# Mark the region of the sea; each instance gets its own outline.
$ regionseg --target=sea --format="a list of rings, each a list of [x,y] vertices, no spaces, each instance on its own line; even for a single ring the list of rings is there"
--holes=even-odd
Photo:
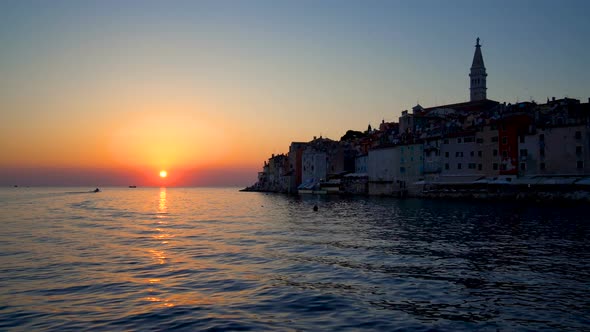
[[[89,192],[95,188],[0,188],[0,331],[469,331],[590,331],[590,206],[584,205],[543,204],[511,202],[405,199],[378,197],[298,196],[262,193],[240,192],[235,188],[104,188],[98,193]]]

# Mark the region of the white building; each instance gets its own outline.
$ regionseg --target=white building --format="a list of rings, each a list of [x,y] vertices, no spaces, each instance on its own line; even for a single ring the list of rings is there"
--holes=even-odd
[[[442,166],[441,177],[471,177],[475,178],[483,176],[485,174],[483,170],[484,151],[476,141],[476,136],[474,132],[443,139],[443,143],[441,146],[441,152]]]
[[[402,145],[377,148],[369,151],[367,164],[369,179],[369,194],[374,195],[386,195],[397,194],[409,190],[413,190],[413,184],[421,179],[423,172],[423,144],[412,144],[410,145]]]
[[[370,195],[379,195],[383,194],[388,195],[393,194],[394,190],[399,190],[399,186],[394,187],[394,169],[399,167],[399,151],[398,147],[393,146],[391,147],[378,148],[370,150],[369,149],[367,166],[369,183],[368,190]]]
[[[355,173],[360,174],[366,174],[367,172],[368,154],[363,154],[365,155],[360,155],[355,158]]]
[[[537,129],[536,134],[523,136],[519,141],[519,176],[552,175],[586,175],[590,174],[590,130],[587,125],[575,125],[571,126],[552,127],[543,129]]]
[[[319,151],[311,147],[307,147],[304,151],[302,155],[302,183],[306,183],[313,182],[318,183],[326,179],[327,173],[327,156],[326,152]]]

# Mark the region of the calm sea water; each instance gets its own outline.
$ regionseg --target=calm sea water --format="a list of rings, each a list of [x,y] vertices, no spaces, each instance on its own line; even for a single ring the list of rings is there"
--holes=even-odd
[[[236,189],[128,188],[106,188],[99,194],[84,192],[79,188],[0,188],[0,330],[44,331],[153,330],[307,330],[447,330],[520,331],[590,330],[590,208],[582,206],[551,206],[496,203],[368,198],[293,197],[258,193],[239,193]]]

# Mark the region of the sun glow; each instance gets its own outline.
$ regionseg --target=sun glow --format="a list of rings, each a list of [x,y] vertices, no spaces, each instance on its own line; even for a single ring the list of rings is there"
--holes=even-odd
[[[166,178],[167,176],[168,175],[166,170],[161,170],[159,174],[160,177],[162,178]]]

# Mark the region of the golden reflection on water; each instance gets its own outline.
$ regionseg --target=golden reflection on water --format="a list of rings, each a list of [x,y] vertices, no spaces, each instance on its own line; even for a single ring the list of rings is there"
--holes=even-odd
[[[167,198],[166,200],[167,194],[166,189],[167,188],[163,187],[161,189],[160,187],[159,199],[158,214],[166,214],[167,212]]]
[[[154,269],[164,269],[168,271],[183,267],[186,262],[185,257],[174,250],[176,244],[182,245],[184,240],[182,234],[175,238],[175,226],[182,224],[184,220],[178,220],[175,214],[176,210],[170,207],[176,205],[168,200],[176,197],[174,192],[167,196],[167,188],[163,187],[159,189],[157,205],[152,201],[155,212],[155,219],[147,226],[151,232],[151,248],[144,249],[154,264],[159,266]],[[204,294],[195,290],[188,292],[183,292],[168,291],[175,286],[177,280],[164,277],[152,277],[141,280],[146,286],[146,292],[142,299],[148,306],[143,308],[149,310],[159,310],[163,307],[171,307],[182,305],[202,306],[207,305],[222,305],[229,300],[223,295]],[[214,225],[203,226],[190,229],[191,234],[204,239],[198,244],[204,246],[204,251],[209,254],[217,252],[240,253],[242,249],[239,245],[226,243],[243,239],[243,233],[240,229],[230,232],[223,232],[224,229]],[[258,280],[259,278],[256,274],[252,273],[251,268],[228,262],[217,262],[205,259],[193,263],[193,267],[205,268],[212,268],[224,271],[233,271],[239,273],[245,280]],[[253,290],[240,290],[232,292],[233,298],[247,298]],[[208,220],[217,218],[213,215],[199,215],[200,219]],[[217,238],[223,233],[223,240]],[[235,227],[239,227],[240,223],[234,223]],[[174,210],[170,215],[169,209]]]
[[[166,240],[173,237],[171,234],[167,233],[165,227],[168,223],[168,213],[167,190],[165,187],[161,187],[159,193],[159,197],[156,215],[158,226],[153,229],[157,233],[151,237],[158,242],[157,243],[156,247],[148,250],[149,254],[156,263],[160,265],[168,264],[169,260],[166,251],[162,250],[161,245],[169,245],[169,241]],[[147,290],[149,296],[145,297],[145,301],[150,302],[158,306],[173,307],[174,303],[168,298],[161,296],[160,289],[167,284],[167,280],[162,278],[149,278],[146,283],[150,286]]]

